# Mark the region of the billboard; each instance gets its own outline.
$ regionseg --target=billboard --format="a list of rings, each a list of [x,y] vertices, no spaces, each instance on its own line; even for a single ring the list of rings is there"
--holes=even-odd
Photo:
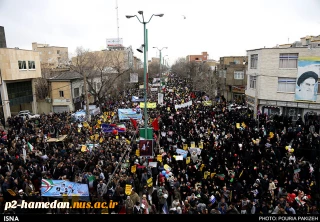
[[[133,83],[138,83],[138,73],[130,73],[130,82]]]
[[[123,47],[123,39],[121,38],[109,38],[106,40],[107,46],[107,48],[118,47]]]
[[[298,72],[296,82],[295,96],[295,100],[306,101],[310,101],[314,102],[317,100],[318,84],[318,80],[320,72],[320,57],[299,57],[298,64]]]
[[[68,181],[64,180],[60,180],[42,179],[41,188],[41,196],[46,197],[50,197],[61,198],[66,195],[69,198],[73,198],[71,197],[75,195],[79,196],[79,200],[84,201],[90,201],[89,194],[88,184],[82,184]]]
[[[140,156],[153,156],[153,140],[140,140],[139,143]]]

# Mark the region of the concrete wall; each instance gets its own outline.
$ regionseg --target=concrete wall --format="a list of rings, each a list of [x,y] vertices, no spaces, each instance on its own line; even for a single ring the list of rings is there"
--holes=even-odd
[[[44,101],[37,101],[37,104],[38,114],[44,114],[42,113],[48,114],[48,113],[52,112],[52,107],[51,103],[47,103],[49,102],[42,100]]]

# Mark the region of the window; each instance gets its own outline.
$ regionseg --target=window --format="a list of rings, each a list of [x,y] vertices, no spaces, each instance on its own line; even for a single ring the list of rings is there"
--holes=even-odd
[[[80,92],[79,94],[79,88],[74,88],[74,97],[76,97],[74,98],[79,97]]]
[[[27,69],[26,65],[26,61],[18,61],[18,65],[20,70],[24,70]]]
[[[234,71],[234,79],[244,79],[244,71]]]
[[[258,54],[252,54],[250,58],[250,64],[251,62],[250,67],[252,69],[257,69],[258,61]]]
[[[278,81],[278,90],[276,91],[281,92],[295,92],[296,79],[294,78],[280,78],[279,76]]]
[[[64,97],[64,91],[59,91],[59,95],[60,97]]]
[[[28,68],[31,69],[35,69],[35,62],[33,61],[28,61]]]
[[[250,88],[255,89],[256,87],[256,76],[250,76]]]
[[[289,53],[287,54],[281,53],[279,59],[279,68],[297,68],[298,60],[298,54],[296,53]]]

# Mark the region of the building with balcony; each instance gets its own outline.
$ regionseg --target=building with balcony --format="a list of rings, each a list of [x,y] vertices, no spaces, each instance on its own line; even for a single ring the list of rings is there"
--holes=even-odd
[[[219,94],[224,96],[227,101],[231,101],[237,103],[241,103],[245,102],[245,87],[247,83],[246,73],[247,67],[247,56],[227,56],[225,57],[220,57],[219,64],[217,65],[218,81],[218,90]]]
[[[293,121],[297,120],[300,115],[305,118],[310,114],[320,115],[320,99],[319,95],[320,91],[318,85],[318,77],[320,73],[320,46],[315,37],[314,40],[307,42],[306,39],[311,39],[311,37],[303,37],[300,41],[287,45],[277,46],[273,48],[264,48],[247,50],[248,61],[247,82],[247,88],[245,92],[247,104],[253,109],[256,117],[260,112],[270,116],[277,114],[291,117]],[[302,92],[304,97],[302,97]]]
[[[0,81],[1,101],[2,109],[0,109],[1,114],[6,121],[8,117],[16,114],[22,110],[29,110],[34,113],[37,113],[37,104],[35,92],[35,79],[41,77],[40,59],[39,52],[34,51],[30,50],[26,50],[15,48],[0,48]]]

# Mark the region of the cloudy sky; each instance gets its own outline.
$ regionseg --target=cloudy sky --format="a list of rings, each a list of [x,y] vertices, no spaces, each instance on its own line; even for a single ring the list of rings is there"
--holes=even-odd
[[[137,11],[142,10],[147,21],[152,14],[164,13],[163,18],[155,17],[147,24],[149,45],[149,58],[159,56],[158,50],[151,47],[169,47],[161,52],[163,56],[167,55],[170,65],[179,57],[184,57],[190,54],[200,54],[206,50],[209,54],[210,59],[218,59],[223,56],[235,56],[246,55],[246,50],[265,47],[272,47],[278,44],[282,44],[299,40],[303,35],[320,35],[320,0],[192,0],[59,0],[0,0],[0,25],[5,27],[7,46],[11,48],[16,47],[24,49],[31,49],[32,42],[45,43],[52,45],[69,47],[69,52],[74,54],[76,47],[80,46],[92,50],[100,50],[106,48],[106,38],[122,38],[125,46],[131,46],[136,50],[143,42],[143,25],[135,18],[127,19],[124,15],[138,15]],[[142,59],[143,55],[135,50],[135,55]],[[119,30],[117,26],[117,10],[118,12]]]

